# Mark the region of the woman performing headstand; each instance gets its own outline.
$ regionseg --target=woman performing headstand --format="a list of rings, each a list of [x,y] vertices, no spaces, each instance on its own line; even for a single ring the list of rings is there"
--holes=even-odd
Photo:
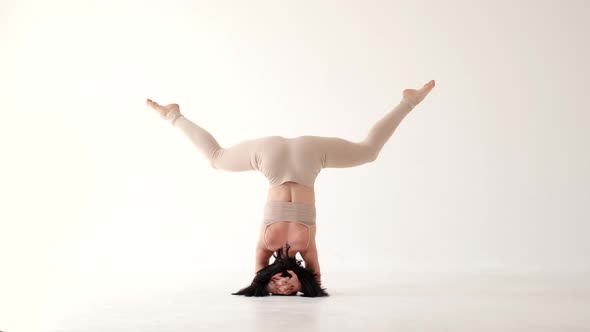
[[[299,292],[308,297],[327,296],[326,289],[321,287],[321,275],[315,238],[316,232],[316,217],[314,183],[321,169],[353,167],[375,161],[381,150],[405,116],[426,97],[436,84],[432,79],[419,89],[403,89],[401,101],[373,125],[364,140],[355,142],[341,138],[305,135],[293,138],[270,136],[244,140],[227,148],[222,147],[210,133],[182,115],[178,104],[161,105],[149,99],[146,104],[156,111],[173,126],[180,129],[206,158],[214,169],[236,172],[259,170],[268,180],[270,185],[261,223],[255,253],[255,276],[250,285],[232,294],[246,296],[295,295]],[[295,258],[298,252],[303,260]],[[273,263],[269,265],[270,257],[274,257]]]

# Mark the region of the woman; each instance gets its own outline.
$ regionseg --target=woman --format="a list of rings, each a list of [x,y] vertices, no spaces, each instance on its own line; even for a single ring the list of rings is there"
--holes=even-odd
[[[340,168],[357,166],[374,161],[403,118],[418,104],[422,101],[435,85],[435,81],[431,80],[419,89],[403,89],[401,101],[372,127],[364,141],[354,142],[336,137],[311,136],[307,135],[293,138],[270,136],[245,140],[227,148],[222,148],[211,134],[182,115],[177,104],[161,105],[149,99],[147,104],[175,127],[180,129],[206,158],[214,169],[237,172],[257,170],[263,173],[270,185],[256,249],[255,277],[250,285],[233,294],[250,296],[283,295],[296,295],[299,291],[305,296],[315,297],[328,295],[321,286],[321,275],[315,238],[316,232],[314,184],[316,178],[322,168]],[[301,267],[301,260],[294,258],[298,252],[302,258],[305,266]],[[276,259],[269,265],[271,256]]]

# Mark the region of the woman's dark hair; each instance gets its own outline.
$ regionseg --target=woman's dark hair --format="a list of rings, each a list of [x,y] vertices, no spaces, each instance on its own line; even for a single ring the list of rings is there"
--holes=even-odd
[[[329,295],[317,280],[315,272],[309,268],[300,266],[302,261],[293,257],[289,257],[288,252],[290,247],[287,243],[286,250],[283,256],[283,249],[281,248],[273,253],[274,262],[266,267],[258,271],[250,286],[244,288],[231,295],[244,295],[248,297],[253,296],[258,297],[270,295],[267,286],[273,275],[282,271],[283,276],[289,276],[288,270],[292,270],[297,276],[301,285],[300,291],[304,297],[320,297]]]

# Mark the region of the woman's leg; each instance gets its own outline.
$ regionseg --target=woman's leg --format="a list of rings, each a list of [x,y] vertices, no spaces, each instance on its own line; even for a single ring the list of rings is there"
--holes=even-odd
[[[172,123],[175,127],[180,129],[189,139],[193,144],[207,159],[212,167],[216,169],[235,172],[256,170],[256,160],[255,149],[257,142],[256,138],[242,141],[230,147],[226,148],[221,147],[215,138],[206,130],[181,115]]]
[[[342,168],[359,166],[376,160],[383,146],[391,136],[404,117],[412,110],[408,104],[400,102],[397,106],[378,121],[369,131],[368,135],[364,140],[357,142],[350,141],[339,137],[329,137],[317,136],[309,143],[314,145],[319,150],[323,161],[322,168]]]
[[[184,117],[180,112],[178,104],[160,105],[148,99],[147,104],[160,113],[161,117],[165,119],[175,127],[181,130],[208,161],[213,168],[223,170],[236,172],[256,170],[256,161],[255,148],[257,143],[256,139],[245,140],[234,145],[228,148],[222,148],[217,141],[208,131]]]
[[[434,86],[434,81],[430,81],[419,90],[409,89],[404,90],[402,99],[399,104],[386,114],[372,126],[366,138],[359,142],[352,142],[348,140],[336,137],[316,137],[312,143],[320,152],[323,161],[322,163],[324,168],[341,168],[358,166],[375,160],[385,144],[405,117],[417,104],[421,102]]]

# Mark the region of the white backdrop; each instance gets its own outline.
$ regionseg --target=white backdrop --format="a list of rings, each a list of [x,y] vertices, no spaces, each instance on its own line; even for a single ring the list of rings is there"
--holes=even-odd
[[[67,299],[76,296],[111,296],[125,292],[143,292],[187,284],[212,283],[229,292],[247,284],[253,275],[255,241],[268,185],[262,174],[215,171],[181,133],[144,106],[146,97],[162,103],[178,102],[186,117],[210,131],[224,147],[248,138],[267,135],[297,136],[307,134],[362,139],[372,124],[399,101],[403,88],[415,88],[434,78],[438,86],[398,127],[375,163],[348,169],[323,169],[316,182],[318,244],[325,285],[335,287],[341,271],[354,271],[359,284],[371,279],[370,272],[393,278],[399,273],[588,273],[590,269],[590,151],[590,117],[586,99],[590,51],[587,39],[589,9],[584,1],[473,2],[469,1],[163,1],[159,2],[125,1],[0,1],[0,152],[0,327],[31,325],[51,310],[67,310]]]

